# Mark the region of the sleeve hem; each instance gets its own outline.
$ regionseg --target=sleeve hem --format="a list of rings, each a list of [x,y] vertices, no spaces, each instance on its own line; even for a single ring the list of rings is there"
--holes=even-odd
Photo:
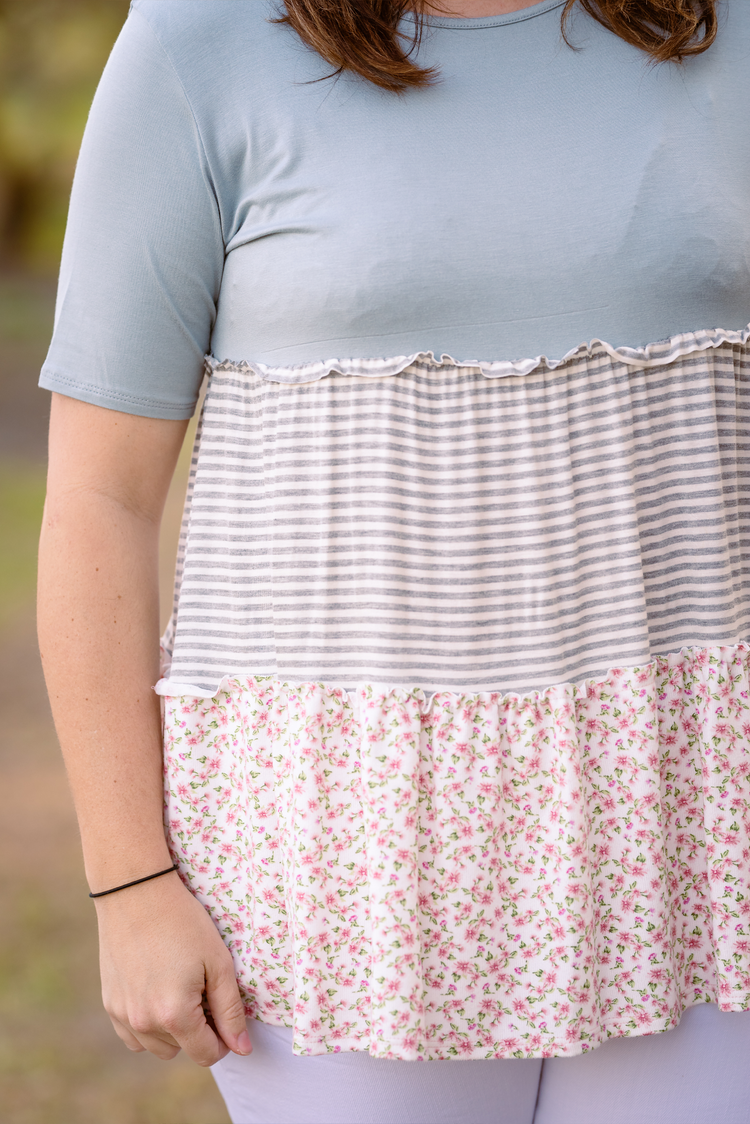
[[[121,412],[139,416],[170,420],[189,420],[195,412],[195,403],[175,404],[127,394],[114,390],[104,390],[83,384],[59,374],[42,369],[38,385],[43,389],[50,390],[75,399]]]

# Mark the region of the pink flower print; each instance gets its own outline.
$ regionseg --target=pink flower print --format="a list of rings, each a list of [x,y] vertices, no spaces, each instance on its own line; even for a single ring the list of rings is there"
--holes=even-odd
[[[619,669],[582,692],[570,685],[521,701],[489,694],[465,700],[441,691],[427,708],[416,693],[361,690],[355,700],[315,684],[292,689],[271,680],[241,679],[212,704],[166,699],[165,754],[166,823],[182,876],[210,910],[231,947],[247,1009],[257,1017],[294,1026],[298,1051],[369,1048],[377,1057],[552,1056],[593,1048],[603,1036],[658,1031],[674,1024],[678,1011],[693,1002],[717,1001],[726,1010],[750,1009],[750,935],[738,931],[750,916],[750,903],[734,900],[735,886],[750,884],[748,830],[750,697],[746,646],[662,658],[639,670]],[[706,917],[706,924],[683,926],[680,917]],[[709,694],[696,690],[710,669]],[[189,837],[198,854],[184,849],[179,834]],[[657,921],[673,901],[679,912]],[[715,963],[728,966],[715,984]],[[378,1009],[388,994],[395,1007]],[[214,788],[209,777],[230,778]]]

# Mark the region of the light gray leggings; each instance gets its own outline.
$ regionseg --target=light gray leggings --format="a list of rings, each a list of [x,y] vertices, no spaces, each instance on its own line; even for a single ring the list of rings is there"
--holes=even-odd
[[[612,1040],[583,1057],[541,1060],[453,1061],[414,1063],[373,1059],[367,1053],[347,1053],[301,1058],[291,1055],[291,1031],[250,1021],[249,1028],[255,1051],[248,1059],[230,1055],[212,1069],[234,1124],[750,1124],[750,1012],[722,1015],[715,1006],[701,1005],[688,1010],[676,1030],[648,1037]]]

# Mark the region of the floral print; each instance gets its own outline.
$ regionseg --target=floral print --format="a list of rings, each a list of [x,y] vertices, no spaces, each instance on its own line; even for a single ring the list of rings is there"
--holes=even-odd
[[[600,681],[555,686],[523,697],[437,692],[428,700],[417,690],[363,686],[355,693],[318,684],[294,686],[266,678],[228,679],[214,698],[165,698],[165,813],[172,852],[185,882],[206,906],[233,954],[248,1015],[293,1028],[297,1054],[359,1049],[384,1058],[415,1059],[569,1056],[594,1047],[610,1036],[649,1034],[672,1027],[692,1003],[715,1002],[726,1012],[750,1009],[750,648],[741,646],[683,650],[638,668],[613,669]]]

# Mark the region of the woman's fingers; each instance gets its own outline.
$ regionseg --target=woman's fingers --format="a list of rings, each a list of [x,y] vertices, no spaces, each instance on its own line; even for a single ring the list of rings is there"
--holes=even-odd
[[[130,1051],[137,1052],[144,1052],[146,1047],[142,1045],[130,1030],[114,1016],[110,1015],[110,1017],[114,1030]]]
[[[117,1014],[105,1004],[108,1013],[116,1033],[128,1048],[134,1052],[150,1051],[163,1060],[171,1060],[180,1050],[179,1044],[167,1033],[145,1012],[140,1015],[128,1015],[119,1008]]]
[[[154,1034],[143,1032],[137,1036],[129,1032],[131,1037],[138,1043],[138,1048],[143,1051],[147,1051],[152,1053],[161,1060],[168,1061],[173,1059],[180,1051],[180,1046],[171,1040],[170,1036]]]
[[[196,1063],[205,1067],[213,1065],[228,1053],[228,1048],[207,1022],[201,1000],[201,990],[171,1012],[163,1012],[159,1018],[159,1024],[167,1033],[188,1055]]]
[[[116,1032],[128,1048],[134,1051],[149,1051],[162,1060],[171,1060],[183,1049],[198,1065],[207,1066],[214,1064],[228,1053],[227,1047],[207,1023],[202,1008],[187,1000],[177,1005],[171,1011],[157,1001],[153,1007],[145,1007],[140,1011],[118,1016],[110,1013],[110,1017]]]
[[[181,1045],[186,1054],[197,1064],[203,1067],[210,1067],[227,1055],[230,1051],[223,1041],[215,1034],[204,1020],[202,1027],[196,1027],[181,1040]]]
[[[206,996],[215,1028],[223,1041],[230,1050],[241,1055],[248,1055],[253,1051],[246,1025],[244,1005],[238,987],[231,955],[227,953],[206,964]]]

